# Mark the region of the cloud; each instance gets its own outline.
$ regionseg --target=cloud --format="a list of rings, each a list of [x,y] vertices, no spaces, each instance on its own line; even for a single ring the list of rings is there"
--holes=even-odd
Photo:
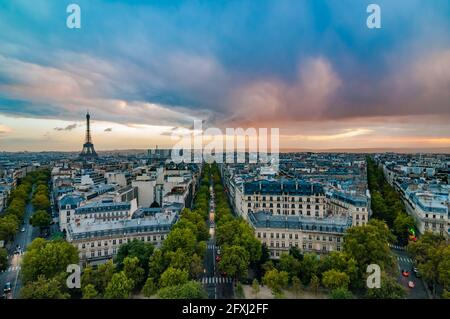
[[[103,131],[106,132],[112,132],[112,128],[107,128]]]
[[[1,135],[9,133],[13,132],[12,131],[12,129],[4,125],[0,124],[0,133]]]
[[[342,84],[340,79],[329,62],[324,58],[319,57],[310,59],[299,65],[296,77],[292,83],[278,79],[257,80],[235,91],[229,103],[230,107],[234,109],[233,116],[229,119],[231,122],[258,123],[268,123],[281,122],[287,120],[305,121],[318,119],[329,104],[337,90]]]
[[[67,125],[67,126],[63,128],[59,127],[55,127],[54,130],[59,131],[71,131],[77,127],[79,125],[75,123],[73,124]]]

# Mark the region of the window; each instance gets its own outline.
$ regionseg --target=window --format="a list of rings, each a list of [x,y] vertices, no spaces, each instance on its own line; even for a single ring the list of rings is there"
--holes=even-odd
[[[266,233],[264,231],[263,236],[263,238],[266,238]]]
[[[116,245],[116,239],[113,240],[113,245]]]
[[[94,247],[94,242],[92,242],[91,245],[91,247]]]
[[[83,250],[85,248],[85,244],[83,242],[82,246]]]

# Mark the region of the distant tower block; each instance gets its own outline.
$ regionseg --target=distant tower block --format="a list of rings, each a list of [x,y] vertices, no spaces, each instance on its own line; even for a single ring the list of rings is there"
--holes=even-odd
[[[83,159],[87,160],[99,158],[94,148],[92,141],[90,129],[90,116],[89,112],[87,112],[86,117],[86,136],[82,151],[79,156]]]

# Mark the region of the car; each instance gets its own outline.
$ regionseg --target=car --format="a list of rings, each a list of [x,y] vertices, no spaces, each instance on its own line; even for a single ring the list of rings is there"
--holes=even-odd
[[[415,287],[415,283],[413,281],[409,281],[408,283],[408,287],[410,288],[414,288]]]
[[[227,273],[226,272],[222,272],[220,273],[222,277],[227,277]]]
[[[25,232],[25,228],[24,226],[21,230],[21,232]]]
[[[221,250],[219,249],[217,249],[217,255],[221,255]]]
[[[405,277],[409,277],[409,271],[403,270],[402,271],[402,275]]]
[[[11,283],[9,282],[7,282],[4,286],[3,292],[6,293],[7,293],[11,292],[12,288],[11,290]]]
[[[217,256],[216,257],[216,261],[219,262],[220,262],[221,258],[221,256],[219,255]]]
[[[421,277],[421,273],[419,271],[417,267],[414,267],[412,270],[414,273],[416,277],[416,278],[420,278]]]

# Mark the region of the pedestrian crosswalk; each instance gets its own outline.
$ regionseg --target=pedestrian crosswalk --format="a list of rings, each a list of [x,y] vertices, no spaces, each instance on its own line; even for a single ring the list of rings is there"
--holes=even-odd
[[[405,246],[393,245],[389,244],[389,247],[393,249],[400,250],[404,251],[405,250]]]
[[[232,283],[232,279],[227,277],[219,277],[215,276],[217,277],[203,277],[201,280],[202,284],[221,284]]]
[[[216,246],[212,244],[208,244],[207,247],[207,248],[212,250],[215,249],[215,250],[219,249],[219,246]]]
[[[10,272],[19,270],[22,268],[19,266],[11,266],[7,269],[0,272]]]
[[[409,257],[397,256],[397,260],[400,261],[410,263],[412,264],[413,262],[414,261],[410,258]]]

